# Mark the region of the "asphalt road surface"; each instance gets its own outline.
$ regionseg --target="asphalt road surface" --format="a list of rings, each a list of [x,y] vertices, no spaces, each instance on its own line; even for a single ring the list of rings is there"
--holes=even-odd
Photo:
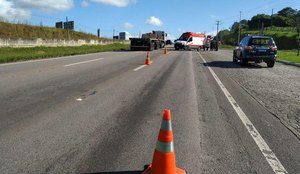
[[[184,169],[190,174],[216,173],[233,174],[249,173],[254,174],[285,173],[300,174],[300,143],[297,131],[299,92],[299,82],[293,83],[293,77],[281,79],[282,85],[295,87],[295,89],[282,91],[294,97],[295,110],[291,111],[289,107],[284,107],[289,101],[281,95],[269,96],[261,92],[264,86],[272,88],[273,81],[264,80],[260,83],[260,75],[267,79],[271,79],[273,74],[284,77],[283,69],[299,74],[299,69],[278,63],[273,69],[252,65],[245,67],[232,63],[231,51],[222,50],[218,52],[171,51],[165,56],[161,50],[151,52],[152,66],[143,66],[147,52],[110,52],[0,65],[0,173],[6,174],[23,173],[88,173],[111,174],[134,174],[141,173],[145,166],[151,162],[162,118],[163,109],[167,108],[171,109],[177,166]],[[295,118],[291,123],[281,118],[280,113],[293,113]],[[266,101],[278,101],[273,98],[282,99],[281,105],[271,104]],[[277,85],[278,90],[286,87]]]

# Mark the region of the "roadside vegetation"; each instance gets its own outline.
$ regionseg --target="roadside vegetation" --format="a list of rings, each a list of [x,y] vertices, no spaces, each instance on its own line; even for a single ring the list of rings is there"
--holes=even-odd
[[[43,39],[48,39],[67,40],[67,39],[76,40],[109,40],[105,38],[98,38],[98,37],[94,35],[81,32],[73,31],[68,31],[64,29],[59,29],[50,27],[40,26],[35,26],[23,24],[15,24],[4,22],[0,22],[0,38],[11,39],[28,39],[28,40],[40,38]]]
[[[283,51],[278,51],[277,58],[278,60],[282,60],[290,62],[299,63],[300,63],[300,57],[298,56],[297,55],[297,50],[281,50]]]
[[[238,44],[239,27],[241,27],[241,40],[244,36],[251,35],[267,35],[273,37],[279,50],[278,55],[278,59],[293,62],[300,62],[300,58],[299,54],[300,50],[300,10],[294,9],[290,7],[286,7],[279,11],[275,14],[273,16],[265,14],[258,14],[254,16],[249,20],[242,20],[238,22],[233,23],[230,29],[222,30],[218,34],[221,39],[222,44],[226,45],[235,46]],[[224,46],[227,48],[229,46]]]
[[[114,43],[115,44],[105,45],[97,45],[91,46],[85,45],[81,46],[59,47],[38,47],[20,48],[16,48],[6,47],[0,48],[0,63],[5,63],[12,62],[29,60],[46,58],[57,57],[75,55],[93,53],[109,51],[113,51],[128,50],[130,45],[126,44]]]

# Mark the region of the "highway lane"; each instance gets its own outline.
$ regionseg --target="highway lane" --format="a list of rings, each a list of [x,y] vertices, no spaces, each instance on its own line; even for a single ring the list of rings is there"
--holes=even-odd
[[[0,99],[1,103],[0,130],[0,170],[4,173],[109,173],[117,172],[139,173],[145,165],[151,162],[164,107],[172,110],[175,147],[178,166],[185,169],[190,173],[274,173],[267,161],[215,81],[204,63],[196,52],[173,51],[167,55],[162,55],[162,50],[151,52],[153,64],[139,69],[142,65],[146,56],[146,52],[113,52],[26,63],[5,65],[0,65]],[[227,68],[211,67],[215,72],[252,122],[267,143],[289,173],[297,173],[300,169],[299,140],[271,114],[255,100],[238,84],[226,75]],[[227,53],[200,53],[207,62],[231,58]]]

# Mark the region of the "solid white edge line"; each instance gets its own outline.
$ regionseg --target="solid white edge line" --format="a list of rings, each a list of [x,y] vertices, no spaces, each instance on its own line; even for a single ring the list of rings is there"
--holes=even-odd
[[[288,173],[284,167],[276,156],[267,144],[255,127],[240,107],[221,81],[212,69],[211,67],[207,66],[210,72],[223,92],[230,103],[248,131],[258,146],[260,150],[273,170],[276,174],[286,174]],[[203,62],[207,64],[206,60],[203,57],[199,52],[197,52],[199,56],[203,61]]]
[[[134,69],[134,71],[137,71],[147,66],[148,65],[142,65]]]
[[[97,54],[99,53],[93,53],[89,54],[75,55],[69,56],[59,57],[53,58],[49,58],[33,60],[24,61],[16,62],[8,63],[4,63],[0,64],[0,66],[4,66],[15,65],[22,64],[33,63],[38,62],[49,61],[63,59],[67,59],[75,57],[84,57],[90,55]]]
[[[85,61],[75,63],[64,65],[64,67],[67,67],[81,64],[88,63],[100,60],[103,60],[105,58],[100,58],[96,59]]]

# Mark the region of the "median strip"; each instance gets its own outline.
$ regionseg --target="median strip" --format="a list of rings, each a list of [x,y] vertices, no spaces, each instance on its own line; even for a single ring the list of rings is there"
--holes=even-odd
[[[232,96],[218,77],[215,73],[210,66],[207,66],[210,72],[230,103],[239,117],[242,122],[259,148],[261,152],[273,170],[275,174],[288,173],[284,167],[276,156],[267,144],[255,127],[240,107]],[[203,57],[199,52],[197,52],[199,56],[203,61],[206,65],[207,64],[206,60]]]
[[[67,67],[81,64],[88,63],[96,61],[102,60],[105,58],[100,58],[96,59],[85,61],[75,63],[64,65],[64,67]]]

